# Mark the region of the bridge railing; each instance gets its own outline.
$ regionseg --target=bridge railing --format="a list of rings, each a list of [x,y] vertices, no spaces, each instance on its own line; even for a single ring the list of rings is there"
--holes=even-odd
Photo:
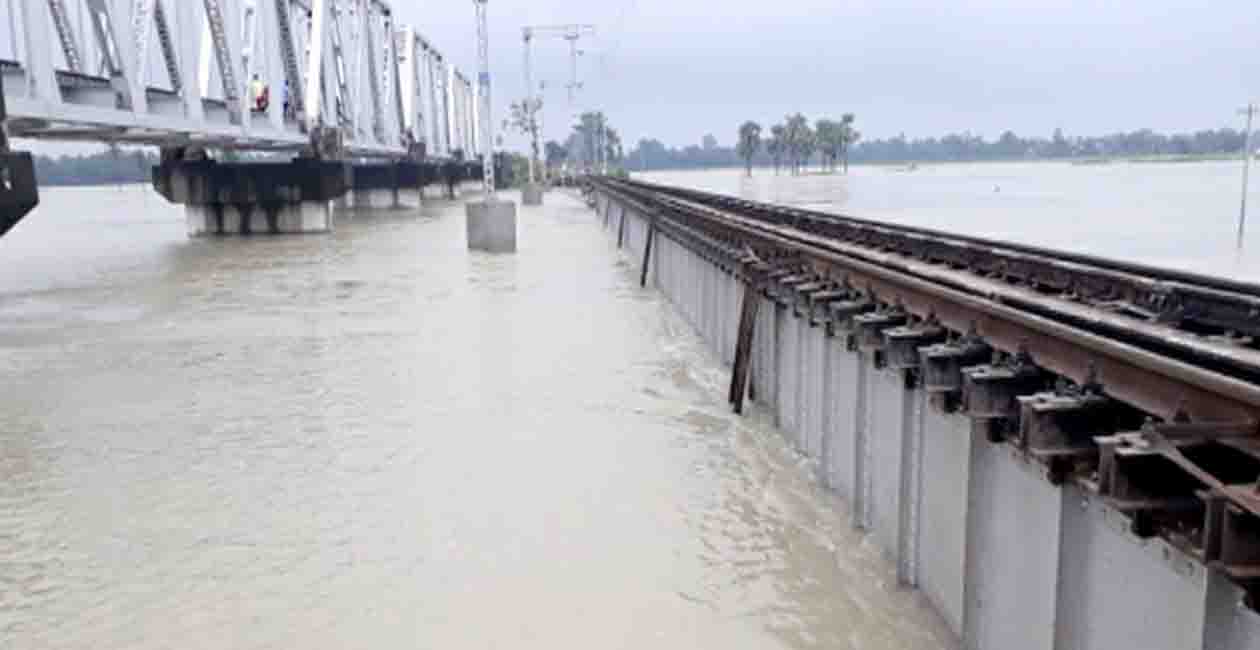
[[[476,156],[474,86],[412,27],[400,24],[385,0],[8,0],[0,5],[0,44],[0,78],[9,113],[5,128],[14,137],[297,152],[309,146],[317,132],[335,131],[349,156],[404,158],[423,150],[433,157],[449,157],[456,149]]]

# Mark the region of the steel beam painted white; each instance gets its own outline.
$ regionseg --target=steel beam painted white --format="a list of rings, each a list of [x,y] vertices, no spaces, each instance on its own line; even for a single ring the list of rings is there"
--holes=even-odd
[[[306,148],[315,129],[336,130],[350,156],[406,157],[412,144],[423,142],[431,156],[442,157],[457,149],[476,155],[473,95],[467,76],[449,64],[417,31],[397,22],[387,1],[379,0],[12,0],[15,68],[9,68],[4,90],[10,118],[5,127],[16,137],[296,151]],[[256,73],[272,99],[265,112],[256,112],[251,80]],[[285,111],[285,85],[289,87],[290,111]],[[165,83],[157,66],[165,67]]]
[[[306,125],[307,131],[314,131],[322,125],[325,106],[322,90],[324,82],[324,53],[327,48],[329,39],[329,26],[330,0],[311,0],[310,21],[306,65],[305,81],[306,85],[304,98]]]

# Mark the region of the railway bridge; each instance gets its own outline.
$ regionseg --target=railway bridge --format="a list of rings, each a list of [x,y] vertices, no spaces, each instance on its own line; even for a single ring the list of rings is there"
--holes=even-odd
[[[1260,324],[1260,286],[1029,246],[871,221],[644,182],[599,178],[589,181],[589,198],[622,253],[638,264],[640,283],[663,291],[730,368],[729,402],[737,414],[755,402],[817,467],[818,479],[850,507],[854,525],[865,530],[895,564],[900,583],[922,590],[967,649],[1117,648],[1242,650],[1260,647]]]
[[[249,232],[317,232],[332,228],[334,198],[370,205],[397,204],[408,193],[418,199],[425,185],[441,184],[452,190],[459,181],[482,174],[477,97],[481,90],[414,27],[399,23],[390,4],[383,0],[5,0],[0,3],[0,165],[0,236],[38,204],[37,182],[30,154],[14,150],[9,138],[148,145],[161,149],[161,164],[153,170],[153,185],[169,200],[186,206],[190,234]]]

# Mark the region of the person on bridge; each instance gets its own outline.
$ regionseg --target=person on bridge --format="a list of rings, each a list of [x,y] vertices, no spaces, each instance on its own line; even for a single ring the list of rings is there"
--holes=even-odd
[[[257,112],[265,112],[269,104],[269,88],[260,80],[259,75],[254,73],[251,83],[251,93],[254,104],[254,110]]]

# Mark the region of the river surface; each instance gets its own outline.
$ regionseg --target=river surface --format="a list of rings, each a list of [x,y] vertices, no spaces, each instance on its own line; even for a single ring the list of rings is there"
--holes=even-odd
[[[554,194],[547,209],[523,211],[519,255],[473,255],[464,250],[462,207],[442,203],[417,211],[355,214],[328,236],[186,239],[180,210],[137,188],[45,189],[40,209],[0,242],[0,631],[1,648],[301,648],[675,648],[949,649],[954,642],[920,594],[896,587],[893,570],[873,543],[851,529],[843,505],[813,483],[810,467],[762,419],[731,416],[723,398],[727,376],[657,292],[639,289],[634,261],[619,259],[589,210]]]
[[[1001,239],[1260,282],[1260,181],[1253,175],[1248,198],[1250,216],[1241,258],[1237,253],[1236,242],[1242,192],[1241,162],[1119,162],[1089,165],[1054,162],[956,164],[922,164],[912,171],[903,166],[852,166],[848,175],[834,174],[777,175],[770,169],[759,169],[748,179],[741,168],[688,172],[654,172],[643,175],[644,179],[725,193],[749,199],[794,205],[878,220]]]

